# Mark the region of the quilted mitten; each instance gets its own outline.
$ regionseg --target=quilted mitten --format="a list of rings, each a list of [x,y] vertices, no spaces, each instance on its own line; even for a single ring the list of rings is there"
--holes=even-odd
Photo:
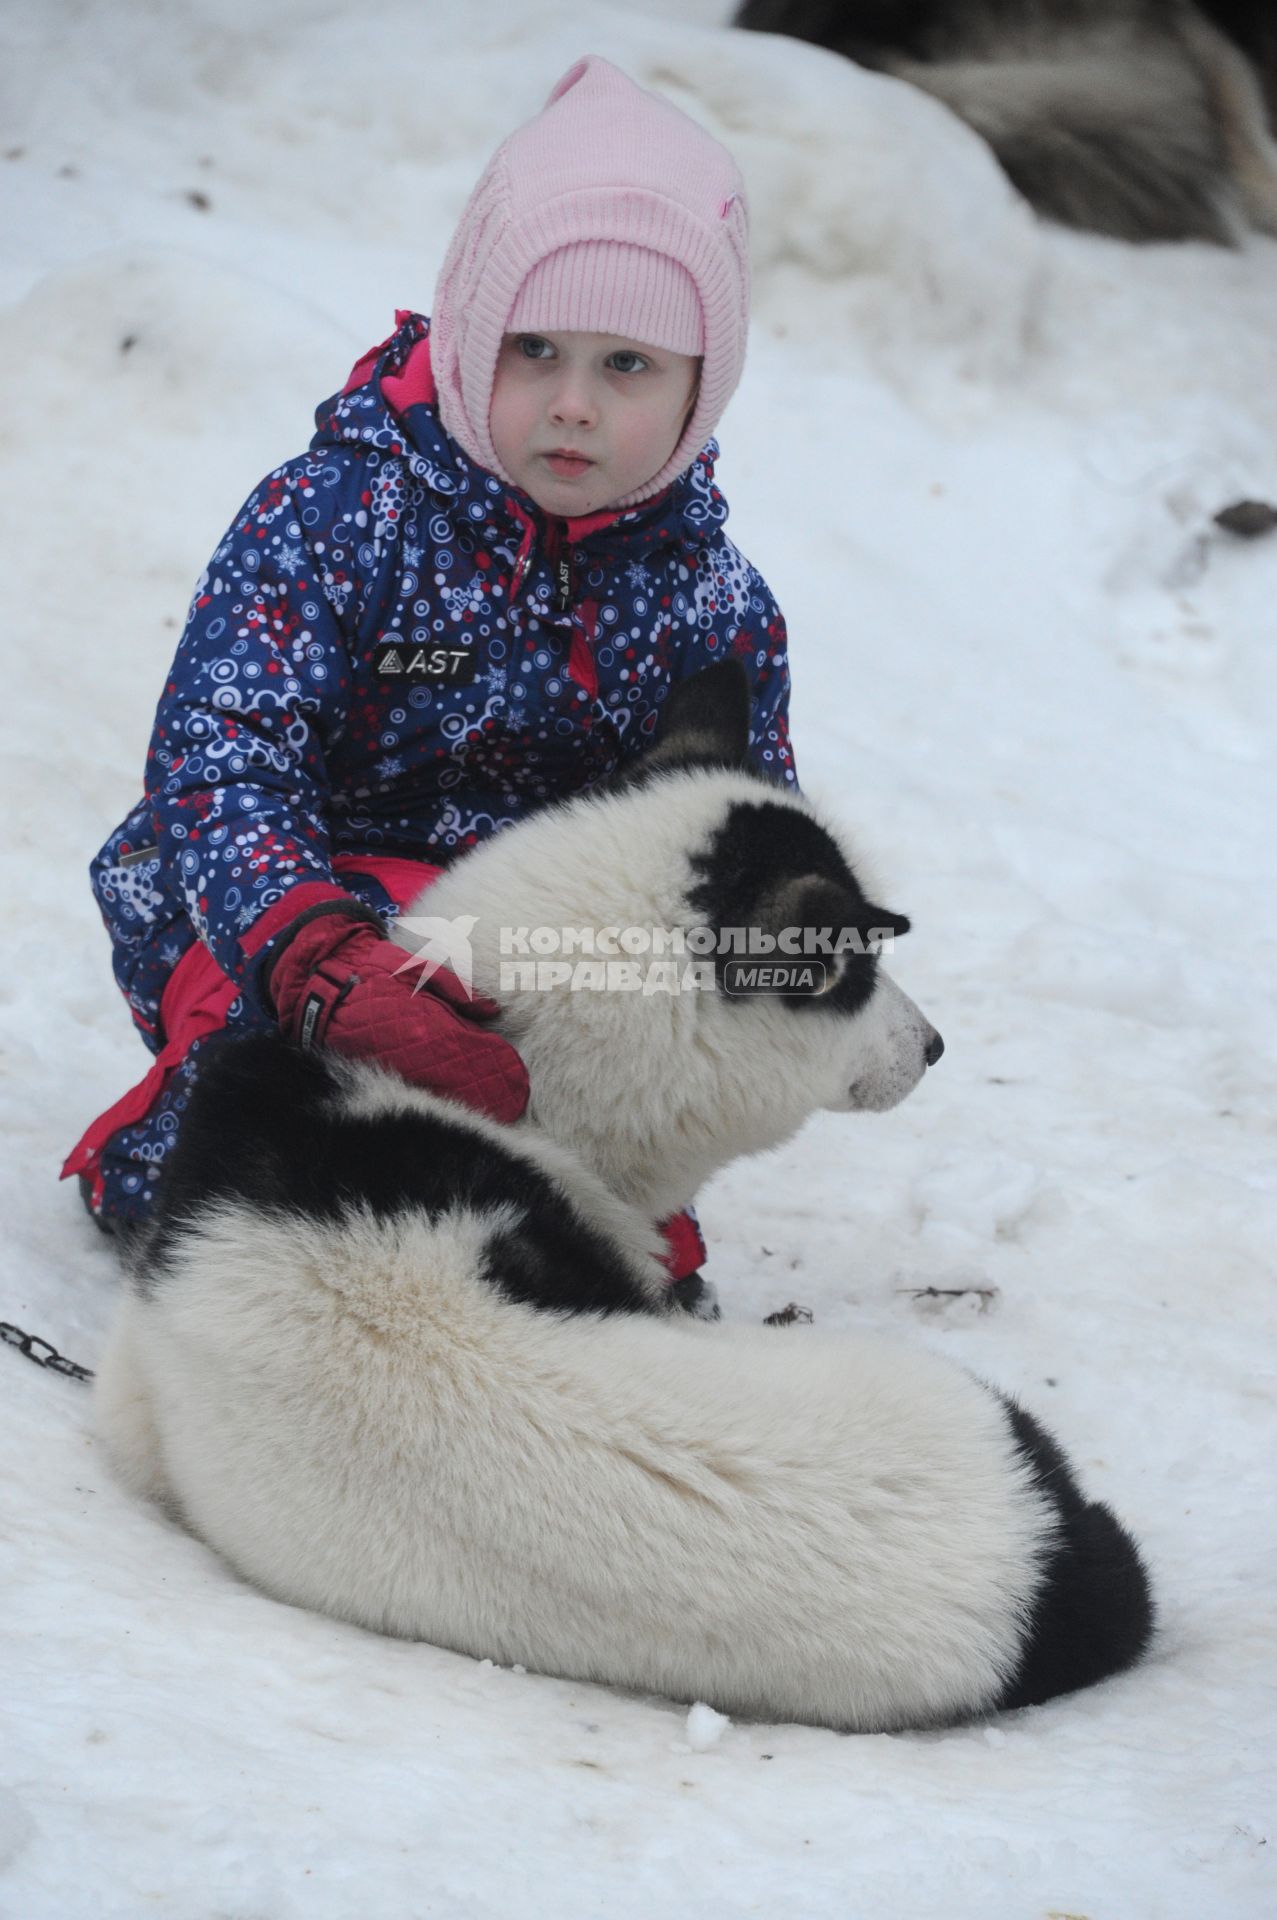
[[[284,1033],[301,1044],[328,1047],[346,1056],[379,1061],[413,1083],[465,1103],[504,1123],[519,1119],[527,1106],[529,1090],[527,1071],[516,1050],[502,1036],[484,1026],[500,1009],[484,996],[471,996],[455,974],[441,967],[422,980],[422,965],[383,934],[376,916],[348,897],[304,911],[275,948],[263,985]]]

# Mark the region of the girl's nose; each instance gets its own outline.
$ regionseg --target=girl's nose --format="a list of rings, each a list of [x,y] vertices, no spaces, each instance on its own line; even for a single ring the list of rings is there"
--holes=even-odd
[[[595,419],[596,405],[589,382],[579,378],[566,377],[557,387],[551,401],[551,417],[556,424],[592,425]]]

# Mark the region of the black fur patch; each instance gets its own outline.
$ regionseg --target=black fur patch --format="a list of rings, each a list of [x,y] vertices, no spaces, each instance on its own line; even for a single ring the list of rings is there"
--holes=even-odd
[[[936,0],[745,0],[735,15],[734,25],[757,31],[782,34],[832,49],[870,68],[882,65],[885,55],[904,55],[918,60],[927,57],[940,8]]]
[[[556,1184],[522,1158],[450,1121],[407,1109],[361,1118],[341,1111],[344,1089],[339,1071],[321,1051],[300,1049],[273,1032],[228,1039],[212,1053],[198,1081],[161,1186],[154,1225],[136,1267],[144,1294],[161,1280],[173,1241],[213,1201],[230,1198],[275,1219],[288,1213],[335,1223],[359,1207],[381,1218],[414,1211],[434,1221],[457,1205],[483,1211],[505,1201],[522,1214],[519,1226],[489,1238],[485,1276],[510,1299],[553,1311],[660,1314],[605,1236],[584,1221]]]
[[[1002,1711],[1035,1704],[1098,1682],[1135,1664],[1149,1647],[1155,1617],[1147,1574],[1136,1545],[1105,1504],[1086,1502],[1058,1445],[1030,1414],[1008,1397],[1002,1395],[1016,1446],[1031,1468],[1034,1479],[1059,1511],[1060,1535],[1046,1563],[1044,1581],[1035,1602],[1016,1669],[997,1704]]]
[[[811,931],[831,927],[834,936],[852,929],[865,941],[874,928],[904,934],[909,920],[870,904],[833,837],[805,812],[763,797],[755,801],[733,803],[705,851],[692,857],[693,870],[700,876],[687,895],[693,910],[714,930],[755,928],[775,934],[788,925]],[[820,997],[786,996],[783,1003],[799,1012],[813,1007],[854,1013],[867,1003],[874,989],[877,963],[874,954],[850,949],[841,956],[838,983]],[[719,981],[729,953],[720,952],[715,959]]]

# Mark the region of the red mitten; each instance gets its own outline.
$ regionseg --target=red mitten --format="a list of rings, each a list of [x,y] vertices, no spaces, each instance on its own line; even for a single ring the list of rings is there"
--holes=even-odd
[[[484,996],[470,996],[454,972],[440,968],[416,991],[422,969],[404,950],[385,937],[375,919],[353,902],[315,907],[303,915],[271,963],[266,985],[283,1033],[304,1045],[322,1045],[349,1057],[377,1060],[421,1087],[464,1102],[502,1122],[516,1121],[526,1109],[529,1091],[526,1067],[509,1041],[482,1026],[500,1010]]]

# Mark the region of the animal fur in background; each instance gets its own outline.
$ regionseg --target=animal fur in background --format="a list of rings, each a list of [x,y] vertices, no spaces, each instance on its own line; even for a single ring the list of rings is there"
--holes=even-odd
[[[259,1035],[231,1042],[203,1069],[96,1383],[97,1420],[117,1469],[272,1596],[373,1628],[548,1673],[709,1702],[724,1712],[866,1730],[927,1725],[1044,1700],[1119,1672],[1140,1657],[1152,1629],[1148,1585],[1137,1548],[1106,1506],[1087,1501],[1060,1449],[1024,1409],[934,1353],[862,1334],[705,1322],[680,1311],[663,1279],[656,1226],[733,1157],[777,1145],[814,1112],[881,1112],[906,1098],[940,1057],[940,1035],[858,940],[808,998],[726,991],[728,961],[714,961],[704,991],[594,991],[500,975],[503,927],[667,928],[771,931],[908,927],[866,895],[845,852],[806,799],[748,770],[749,690],[734,661],[686,682],[668,698],[663,736],[618,787],[544,809],[456,860],[422,904],[471,925],[475,986],[500,1001],[502,1028],[528,1062],[533,1098],[525,1121],[507,1128],[383,1071]]]
[[[941,100],[985,138],[1014,185],[1040,213],[1065,224],[1130,241],[1197,240],[1236,245],[1248,226],[1277,237],[1277,0],[993,0],[747,0],[735,17],[739,26],[803,39],[910,82]]]

